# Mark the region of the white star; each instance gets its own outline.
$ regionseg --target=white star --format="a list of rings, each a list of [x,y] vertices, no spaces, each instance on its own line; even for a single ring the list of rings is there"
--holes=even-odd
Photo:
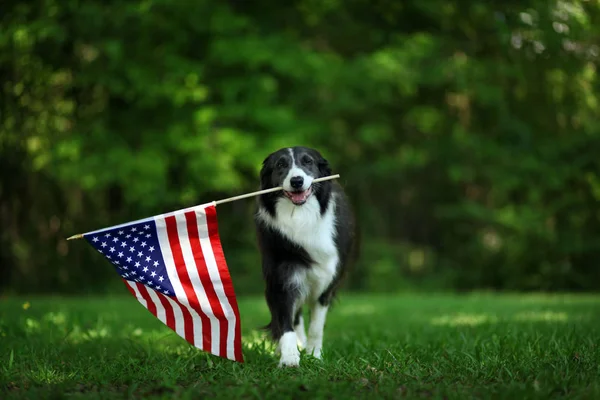
[[[142,252],[138,252],[138,257],[142,257],[143,255],[143,253]]]
[[[134,252],[135,250],[135,249],[132,245],[129,250],[130,252]]]
[[[158,261],[154,261],[153,265],[156,267],[160,264],[159,263]]]
[[[163,276],[159,276],[158,280],[161,282],[164,280]]]
[[[119,240],[116,236],[113,240],[113,242],[118,242]]]
[[[137,275],[137,272],[136,271],[132,271],[132,275]]]
[[[123,267],[124,270],[128,270],[128,268],[126,265],[124,266]]]
[[[109,251],[112,253],[116,250],[115,249],[114,247],[111,247]]]
[[[95,243],[99,241],[100,240],[96,237],[95,237],[91,240]]]
[[[123,257],[123,253],[121,252],[119,252],[118,255],[118,257],[122,258]]]
[[[109,259],[111,259],[111,256],[109,255],[105,256]]]
[[[121,245],[121,247],[126,247],[127,245],[127,243],[126,242],[122,242]]]
[[[99,253],[104,254],[100,249],[99,252]]]
[[[129,234],[125,236],[127,237],[125,238],[130,238],[131,236],[131,234]]]
[[[152,236],[150,234],[145,234],[147,235],[144,237],[149,238]]]
[[[169,293],[169,290],[165,290],[164,293],[166,295],[170,294]]]
[[[139,261],[138,263],[137,261],[134,266],[137,267],[141,266],[140,265]]]
[[[119,265],[120,263],[117,259],[114,263],[114,264]]]
[[[101,246],[103,247],[103,248],[107,246],[106,242],[102,242]]]
[[[155,246],[150,246],[149,251],[152,252],[155,250],[154,247]]]
[[[147,258],[146,256],[146,262],[150,262],[151,260],[152,259],[148,256]]]
[[[137,237],[133,239],[133,242],[137,243],[139,240]]]
[[[126,261],[130,263],[132,260],[132,258],[131,257],[127,257]]]
[[[150,229],[150,225],[146,225],[145,224],[144,229],[148,230],[146,229]]]
[[[133,232],[137,231],[137,229],[138,228],[134,227],[130,230]]]
[[[151,277],[155,277],[156,276],[156,272],[154,270],[151,274]]]
[[[105,237],[110,237],[111,235],[112,234],[109,233],[105,234]]]
[[[147,272],[148,271],[148,267],[144,267],[143,270],[143,272]]]
[[[143,247],[145,247],[147,245],[146,242],[142,242],[141,245]]]
[[[125,232],[122,230],[121,230],[117,233],[120,235],[121,235]]]
[[[155,289],[159,289],[160,287],[160,285],[156,284],[155,287]]]

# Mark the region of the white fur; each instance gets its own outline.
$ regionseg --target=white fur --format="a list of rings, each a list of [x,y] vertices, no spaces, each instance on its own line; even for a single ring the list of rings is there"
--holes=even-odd
[[[306,347],[307,342],[306,331],[305,333],[304,319],[302,315],[300,315],[299,321],[298,324],[294,327],[297,337],[298,348],[303,349]]]
[[[294,367],[299,366],[300,358],[300,353],[297,346],[297,340],[296,333],[293,331],[284,333],[280,340],[279,347],[280,347],[281,355],[279,366],[289,366]]]
[[[328,306],[323,306],[318,303],[315,303],[311,311],[311,318],[308,336],[307,352],[317,358],[321,359],[324,326],[328,309]]]
[[[307,190],[312,184],[314,178],[306,174],[305,171],[298,167],[295,162],[293,151],[292,149],[289,149],[292,161],[292,166],[289,171],[286,177],[283,181],[283,185],[282,186],[284,190],[289,191],[297,190],[292,187],[290,182],[292,177],[296,177],[299,176],[303,178],[303,185],[301,189],[303,191]]]

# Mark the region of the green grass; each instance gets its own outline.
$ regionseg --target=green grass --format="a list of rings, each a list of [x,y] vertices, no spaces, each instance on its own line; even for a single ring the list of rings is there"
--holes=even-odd
[[[300,369],[279,369],[270,344],[254,328],[268,322],[267,310],[261,298],[240,298],[239,303],[242,320],[245,363],[241,364],[211,356],[191,347],[157,320],[131,297],[89,298],[7,298],[0,300],[0,398],[224,398],[457,398],[502,398],[515,399],[538,398],[600,398],[600,296],[486,295],[343,295],[330,314],[326,329],[323,362],[303,356]]]

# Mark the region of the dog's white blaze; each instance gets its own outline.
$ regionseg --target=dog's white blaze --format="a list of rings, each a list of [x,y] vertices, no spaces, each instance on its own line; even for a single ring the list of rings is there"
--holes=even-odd
[[[302,191],[307,190],[312,184],[314,178],[306,174],[305,171],[300,168],[296,165],[293,150],[290,148],[288,148],[292,161],[292,165],[287,175],[283,181],[283,185],[282,186],[284,190],[289,191],[297,190],[292,187],[290,182],[292,177],[299,176],[303,178],[303,182]]]
[[[279,365],[282,366],[298,366],[300,361],[300,354],[299,350],[297,346],[297,339],[295,331],[291,331],[283,334],[280,340],[279,347],[280,347],[281,355]]]
[[[304,348],[306,347],[307,339],[305,329],[303,316],[301,314],[297,325],[293,326],[297,336],[297,343],[300,348]]]
[[[317,358],[321,358],[322,345],[323,339],[323,334],[328,308],[328,306],[323,306],[319,303],[315,303],[311,311],[311,318],[308,335],[307,352]]]

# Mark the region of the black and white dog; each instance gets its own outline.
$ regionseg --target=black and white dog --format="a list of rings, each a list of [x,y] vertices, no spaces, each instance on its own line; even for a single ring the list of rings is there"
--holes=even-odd
[[[321,358],[324,326],[328,309],[348,265],[355,255],[355,220],[348,200],[341,186],[334,180],[313,183],[313,179],[331,175],[330,165],[317,150],[304,147],[282,148],[271,154],[264,160],[260,176],[261,190],[281,186],[284,190],[261,195],[258,199],[258,207],[255,219],[259,247],[262,257],[263,276],[266,284],[265,297],[271,313],[271,321],[267,327],[280,352],[279,366],[298,366],[300,361],[299,346],[317,358]],[[310,309],[310,322],[307,339],[301,308],[306,304]]]

